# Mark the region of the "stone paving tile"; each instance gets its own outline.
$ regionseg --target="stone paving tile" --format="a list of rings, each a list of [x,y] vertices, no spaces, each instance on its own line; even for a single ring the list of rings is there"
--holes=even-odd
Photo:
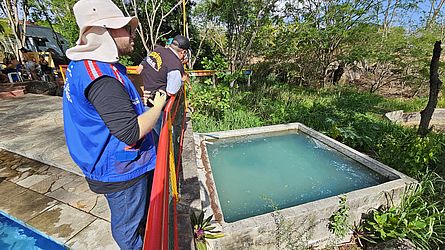
[[[58,175],[62,174],[67,171],[65,171],[56,167],[50,167],[50,169],[49,167],[47,171],[44,172],[51,174],[56,175]]]
[[[50,190],[52,186],[58,179],[59,178],[55,175],[50,175],[38,182],[37,182],[28,188],[39,193],[44,194],[50,191]]]
[[[31,219],[54,206],[57,202],[56,200],[52,199],[33,191],[26,189],[26,190],[17,195],[12,198],[4,199],[0,203],[0,210],[1,210],[25,222]]]
[[[61,187],[70,192],[74,192],[76,189],[79,190],[79,186],[86,184],[87,184],[85,178],[80,176],[76,176],[73,181]]]
[[[1,167],[1,163],[2,164],[0,161],[0,177],[8,178],[12,178],[18,175],[20,173],[17,170],[9,168],[3,167]]]
[[[32,172],[27,170],[29,170],[32,168],[28,168],[20,167],[16,169],[18,174],[15,176],[11,178],[8,178],[8,180],[14,183],[16,183],[32,175]]]
[[[73,249],[99,249],[114,250],[114,249],[118,250],[119,248],[112,237],[110,224],[102,219],[97,219],[81,231],[67,242],[66,241],[66,245]]]
[[[80,177],[76,175],[65,171],[61,174],[59,174],[57,175],[58,179],[53,183],[48,191],[49,192],[55,191],[63,186],[72,182],[76,179]]]
[[[0,177],[6,177],[10,181],[16,183],[21,181],[35,174],[45,173],[50,167],[46,165],[41,163],[18,155],[12,154],[4,150],[0,150]]]
[[[75,249],[97,249],[89,240],[76,235],[97,217],[102,218],[89,229],[93,233],[93,228],[100,229],[101,241],[98,246],[100,249],[117,249],[111,235],[109,223],[110,213],[105,196],[92,193],[83,177],[0,149],[0,209],[18,219],[27,223],[41,231],[46,233],[63,242],[68,241],[71,237],[76,236],[71,242]],[[82,210],[78,210],[64,203],[65,202]],[[106,248],[100,248],[103,243]],[[57,214],[61,219],[55,218]],[[80,235],[90,235],[84,233]],[[51,195],[54,197],[46,197]]]
[[[1,189],[0,196],[0,200],[5,201],[9,199],[11,199],[18,195],[19,195],[27,190],[26,188],[21,187],[18,185],[8,181],[4,180],[1,182],[0,183],[0,191]]]
[[[87,213],[81,211],[65,204],[59,203],[37,216],[26,222],[35,228],[37,228],[41,231],[59,241],[65,243],[95,220],[95,217]]]
[[[107,221],[110,222],[111,218],[110,210],[108,204],[108,203],[104,195],[99,195],[98,197],[96,206],[90,211],[90,213]]]
[[[54,191],[67,184],[75,180],[78,176],[74,174],[64,171],[62,171],[58,172],[53,170],[57,168],[50,168],[49,170],[44,172],[44,174],[48,177],[43,179],[28,187],[30,188],[30,189],[43,194]],[[29,176],[28,178],[24,180],[26,180],[30,178]]]
[[[4,170],[2,173],[0,170],[0,177],[4,172],[4,177],[8,177],[11,181],[15,182],[19,185],[30,189],[43,194],[48,192],[53,191],[70,182],[74,180],[78,176],[74,174],[64,171],[54,167],[50,167],[41,163],[33,163],[33,164],[15,168],[19,170],[13,170],[10,168],[3,166],[0,169]]]
[[[46,181],[51,177],[47,175],[43,175],[36,174],[28,176],[28,177],[17,182],[15,183],[23,187],[28,188],[38,183],[44,181]]]
[[[89,212],[96,206],[98,199],[99,195],[92,192],[89,188],[84,178],[80,177],[56,190],[52,192],[47,193],[47,197],[48,196],[68,204],[76,208],[80,209],[84,211]]]

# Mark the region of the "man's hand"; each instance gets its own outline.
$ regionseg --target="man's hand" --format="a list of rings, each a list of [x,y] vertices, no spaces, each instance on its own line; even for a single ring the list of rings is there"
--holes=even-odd
[[[192,89],[192,87],[189,74],[185,72],[181,79],[189,89]]]
[[[138,116],[139,134],[140,135],[139,139],[140,139],[152,130],[158,120],[163,107],[166,101],[167,96],[166,92],[162,90],[158,90],[155,95],[153,99],[148,99],[148,102],[153,105],[153,107],[149,109],[149,110]],[[149,92],[150,91],[144,91],[144,97],[147,96],[145,92]]]
[[[151,97],[151,91],[148,91],[144,90],[142,100],[143,100],[143,104],[146,105],[147,105],[148,100],[151,99],[152,95]]]
[[[143,65],[141,63],[136,70],[136,72],[138,75],[141,74],[141,73],[143,69]]]
[[[158,90],[155,95],[154,99],[148,99],[149,101],[153,106],[154,107],[163,107],[165,104],[167,95],[165,91],[161,90]]]

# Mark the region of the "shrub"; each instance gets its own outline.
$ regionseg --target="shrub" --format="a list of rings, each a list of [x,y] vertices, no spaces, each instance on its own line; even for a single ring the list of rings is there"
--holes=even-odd
[[[195,110],[201,114],[218,119],[221,119],[224,112],[230,108],[231,102],[231,96],[230,92],[229,87],[221,86],[214,87],[210,86],[208,81],[206,84],[194,85],[191,94],[192,105]]]
[[[399,238],[406,238],[410,240],[420,249],[437,249],[445,244],[445,208],[443,198],[443,193],[445,190],[445,183],[444,179],[435,174],[429,173],[422,177],[420,183],[409,187],[402,198],[401,204],[388,209],[384,208],[373,212],[368,220],[364,223],[365,235],[365,239],[376,241],[382,241]]]
[[[333,213],[333,214],[330,218],[328,227],[331,232],[336,236],[338,237],[342,237],[346,236],[350,228],[350,226],[348,223],[349,211],[350,209],[346,201],[346,196],[341,196],[339,199],[339,209]]]
[[[404,129],[394,129],[391,133],[387,133],[382,136],[380,141],[376,146],[376,152],[379,159],[383,162],[412,176],[420,172],[424,172],[428,169],[437,168],[436,164],[438,164],[443,156],[445,148],[444,145],[445,141],[443,136],[432,134],[430,134],[423,138],[417,136],[414,130]]]
[[[215,230],[217,226],[213,226],[211,223],[213,215],[211,215],[205,219],[204,218],[205,211],[201,211],[198,217],[196,216],[194,212],[190,212],[190,218],[193,231],[194,235],[194,242],[197,250],[207,250],[208,239],[215,239],[220,238],[224,236],[219,230]]]

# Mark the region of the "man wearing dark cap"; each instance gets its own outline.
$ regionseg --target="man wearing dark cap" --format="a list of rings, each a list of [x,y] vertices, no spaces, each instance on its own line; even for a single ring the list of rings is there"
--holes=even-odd
[[[183,83],[183,77],[185,74],[183,63],[186,59],[188,50],[190,49],[190,43],[189,39],[181,35],[174,36],[172,43],[167,48],[159,46],[154,49],[140,64],[137,70],[138,73],[142,75],[144,88],[144,93],[149,96],[158,91],[159,90],[165,90],[169,96],[174,95],[179,91]],[[154,129],[158,136],[160,133],[161,123],[162,119],[160,118]]]

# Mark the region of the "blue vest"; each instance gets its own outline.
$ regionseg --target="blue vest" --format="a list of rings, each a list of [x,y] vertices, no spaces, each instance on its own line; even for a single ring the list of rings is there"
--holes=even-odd
[[[96,61],[84,60],[80,61],[72,61],[67,68],[67,77],[64,88],[63,103],[63,112],[65,136],[68,149],[73,160],[80,167],[87,178],[104,182],[117,182],[131,180],[155,168],[156,153],[151,132],[131,147],[112,135],[92,104],[88,100],[84,94],[87,87],[96,79],[104,75],[112,77],[120,81],[126,89],[133,104],[135,112],[139,115],[144,112],[144,106],[136,89],[127,76],[125,67],[120,64],[113,64]]]

